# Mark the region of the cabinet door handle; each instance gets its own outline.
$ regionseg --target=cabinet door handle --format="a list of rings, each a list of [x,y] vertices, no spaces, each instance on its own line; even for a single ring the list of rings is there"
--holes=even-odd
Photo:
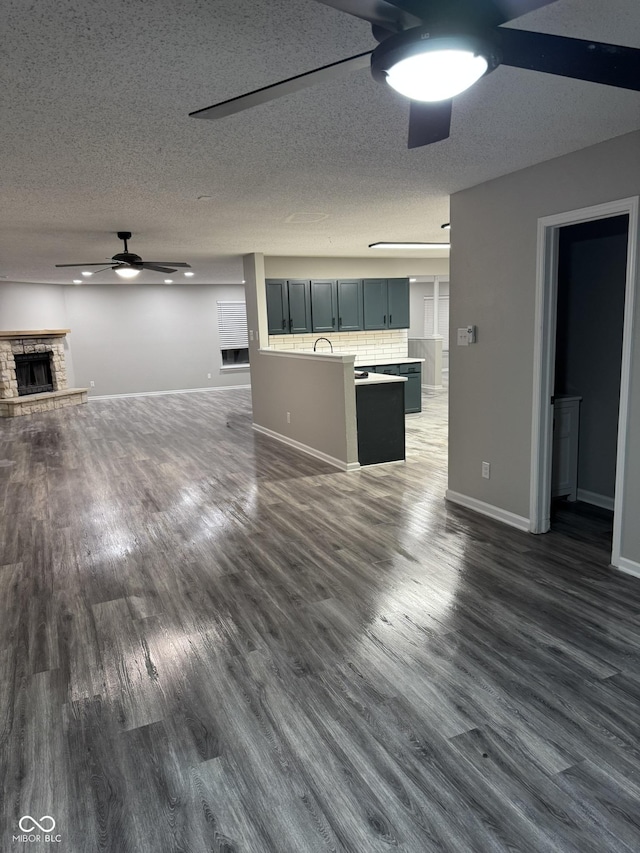
[[[293,322],[291,317],[289,320],[289,328],[291,332],[292,328]]]
[[[332,317],[332,328],[335,328],[335,317]]]
[[[343,318],[339,317],[339,325],[341,328],[342,324],[342,319]]]
[[[282,329],[285,330],[286,326],[286,321],[283,317],[282,324]]]
[[[383,317],[383,323],[386,324],[386,313]]]

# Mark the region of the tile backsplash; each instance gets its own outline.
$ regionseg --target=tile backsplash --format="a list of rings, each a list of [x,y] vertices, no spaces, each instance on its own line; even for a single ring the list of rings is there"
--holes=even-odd
[[[392,330],[345,332],[331,333],[321,337],[327,337],[332,343],[334,352],[355,354],[356,358],[355,363],[365,365],[370,359],[391,358],[403,358],[408,356],[408,330],[404,329]],[[274,349],[281,350],[312,350],[314,343],[320,335],[315,334],[277,335],[269,335],[269,346]],[[318,344],[318,352],[327,352],[331,349],[324,340]]]

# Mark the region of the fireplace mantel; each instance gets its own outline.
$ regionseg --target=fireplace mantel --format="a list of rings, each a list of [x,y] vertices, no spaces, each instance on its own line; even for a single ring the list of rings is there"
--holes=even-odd
[[[65,337],[70,331],[70,329],[45,329],[43,330],[4,331],[0,331],[0,339],[17,339],[51,337],[55,338],[60,337]]]

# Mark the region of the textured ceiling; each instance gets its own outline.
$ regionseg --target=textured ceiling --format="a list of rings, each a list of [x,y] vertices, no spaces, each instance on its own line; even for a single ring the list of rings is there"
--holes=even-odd
[[[115,231],[132,230],[131,250],[150,260],[186,260],[194,266],[195,281],[232,282],[241,280],[241,254],[256,251],[271,255],[368,256],[367,244],[379,240],[442,241],[450,193],[537,162],[640,128],[640,94],[502,66],[455,100],[451,139],[426,148],[406,150],[408,103],[373,80],[366,70],[216,122],[189,119],[188,112],[375,46],[366,23],[310,0],[51,0],[4,0],[2,53],[0,205],[0,276],[10,281],[70,282],[71,272],[53,268],[56,263],[102,261],[121,249]],[[514,22],[513,26],[640,47],[640,4],[634,0],[561,0]],[[160,274],[144,272],[138,281],[159,281]],[[105,282],[116,278],[110,270],[92,279]]]

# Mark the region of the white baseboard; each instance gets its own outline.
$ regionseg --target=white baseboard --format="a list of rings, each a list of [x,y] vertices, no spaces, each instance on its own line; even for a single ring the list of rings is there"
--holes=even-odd
[[[520,516],[505,510],[472,497],[461,494],[451,490],[447,490],[445,494],[445,499],[453,503],[460,505],[525,532],[529,532],[530,526],[530,519]]]
[[[615,568],[627,574],[640,578],[640,563],[634,561],[624,557],[620,557],[618,564]]]
[[[578,500],[607,510],[614,511],[614,498],[578,488],[577,491],[577,498]]]
[[[252,427],[256,431],[263,434],[306,454],[323,461],[343,471],[357,470],[360,466],[359,462],[350,463],[340,460],[282,434],[276,432],[260,425],[253,423]]]
[[[224,391],[246,389],[251,388],[250,384],[244,385],[222,386],[188,389],[177,389],[162,391],[136,392],[108,395],[100,395],[94,396],[89,393],[88,402],[104,400],[126,398],[154,396],[160,396],[176,394],[184,394],[217,391]]]

